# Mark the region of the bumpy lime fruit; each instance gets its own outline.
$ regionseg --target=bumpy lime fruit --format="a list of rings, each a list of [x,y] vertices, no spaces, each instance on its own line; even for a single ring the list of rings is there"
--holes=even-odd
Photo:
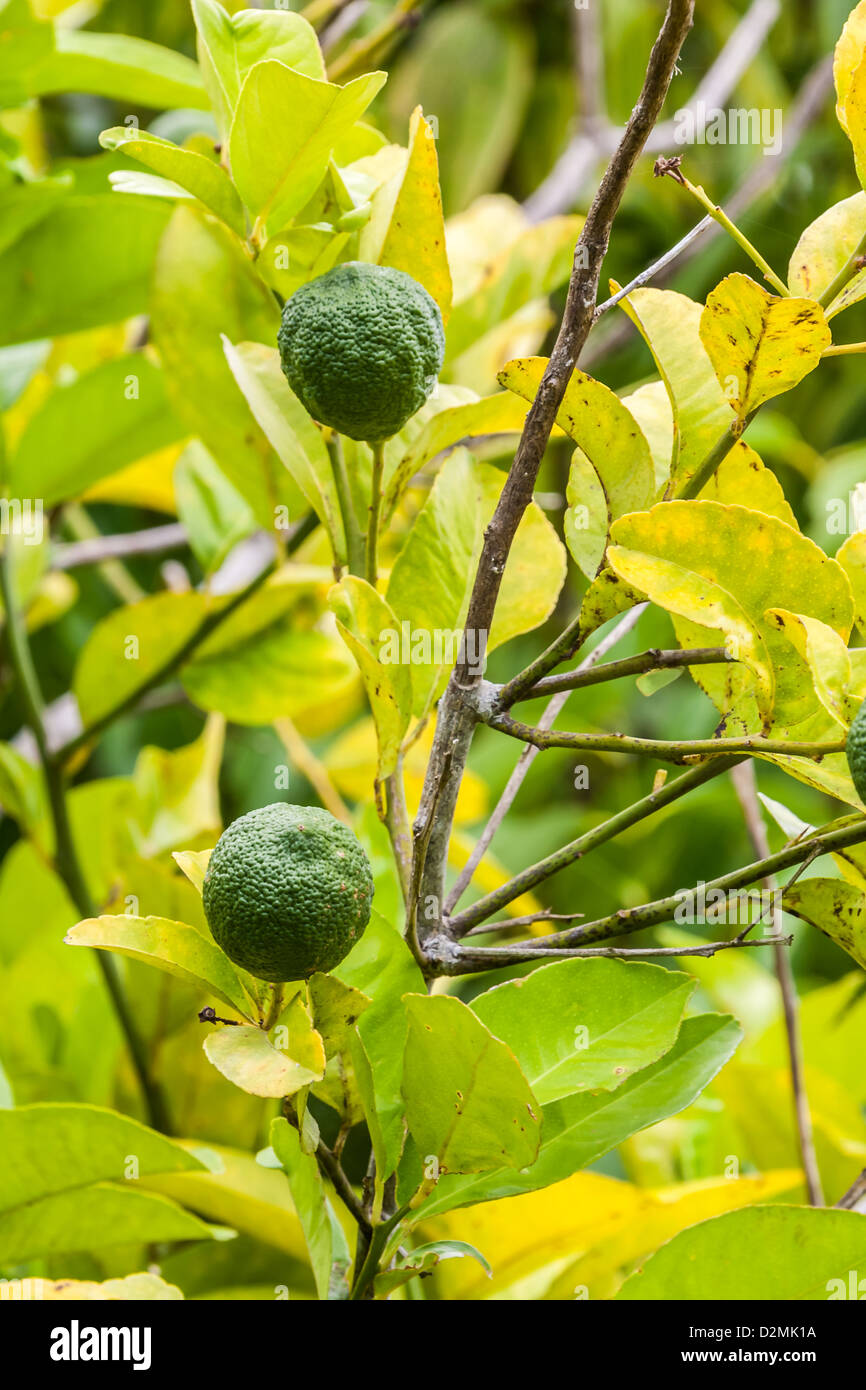
[[[852,780],[860,800],[866,803],[866,699],[861,704],[849,730],[846,743],[846,755]]]
[[[378,442],[391,437],[418,411],[431,394],[444,357],[444,331],[439,307],[422,285],[401,270],[351,261],[300,287],[284,306],[278,338],[283,373],[312,418],[355,440]]]
[[[366,853],[351,831],[324,809],[278,803],[246,813],[224,830],[210,858],[203,886],[203,908],[214,939],[232,961],[260,979],[275,982],[305,979],[317,971],[329,972],[344,959],[369,923],[374,883]]]

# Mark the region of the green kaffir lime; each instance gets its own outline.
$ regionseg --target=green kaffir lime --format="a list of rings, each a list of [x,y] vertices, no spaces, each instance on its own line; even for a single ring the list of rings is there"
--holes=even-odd
[[[283,373],[312,418],[355,440],[377,442],[391,437],[420,409],[432,391],[444,357],[444,333],[440,309],[424,287],[402,270],[351,261],[300,287],[284,306],[278,339]]]
[[[851,777],[860,800],[866,802],[866,699],[861,704],[849,730],[846,743],[846,754]]]
[[[210,858],[203,885],[203,908],[214,939],[232,961],[260,979],[275,982],[305,979],[317,971],[329,972],[344,959],[368,925],[374,888],[370,866],[365,851],[350,830],[327,811],[319,808],[278,803],[246,813],[224,830]]]

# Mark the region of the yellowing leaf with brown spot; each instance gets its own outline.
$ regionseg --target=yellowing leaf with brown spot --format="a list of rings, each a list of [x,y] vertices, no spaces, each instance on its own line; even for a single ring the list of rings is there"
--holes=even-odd
[[[648,507],[655,493],[655,471],[647,442],[634,416],[609,388],[579,370],[572,373],[556,418],[558,424],[578,446],[572,460],[567,492],[568,507],[565,519],[565,535],[570,551],[587,577],[593,580],[603,562],[610,525],[619,516]],[[535,357],[509,362],[498,377],[502,385],[530,402],[535,398],[548,362],[546,358]]]
[[[754,698],[762,723],[771,715],[781,730],[815,715],[820,708],[804,661],[765,613],[776,605],[827,624],[847,643],[854,614],[850,586],[842,569],[811,541],[780,520],[742,506],[699,500],[662,503],[648,512],[625,517],[613,525],[608,556],[612,568],[623,579],[675,615],[679,640],[685,647],[714,645],[714,631],[722,630],[738,663],[718,668],[696,668],[693,674],[721,710],[728,711],[747,695]]]
[[[740,424],[762,403],[792,388],[816,367],[832,338],[822,310],[813,300],[772,296],[747,275],[736,273],[727,276],[709,295],[700,322],[700,336],[722,388]]]
[[[701,305],[676,292],[639,288],[621,302],[621,307],[639,330],[650,349],[670,400],[674,425],[669,491],[680,489],[693,475],[707,454],[730,425],[730,410],[700,336]],[[611,288],[614,293],[620,287],[612,280]]]
[[[436,147],[432,129],[417,106],[411,117],[408,150],[399,170],[373,194],[371,215],[360,235],[360,256],[363,260],[404,271],[419,281],[438,304],[446,322],[452,298],[452,284],[446,249]]]
[[[844,727],[848,726],[855,711],[850,708],[848,691],[851,681],[851,663],[847,646],[837,632],[819,621],[778,608],[769,608],[766,616],[793,645],[808,666],[818,698],[831,717]]]
[[[757,453],[744,441],[740,440],[735,445],[700,493],[700,498],[728,504],[740,504],[780,519],[795,529],[799,529],[795,516],[784,495],[782,487],[773,471],[765,466]]]
[[[846,106],[853,75],[863,58],[866,51],[866,0],[861,0],[849,15],[835,48],[833,68],[833,74],[837,100],[836,107],[838,119],[844,130],[848,131]]]
[[[853,591],[857,626],[866,634],[866,531],[858,531],[846,539],[836,554],[836,560],[846,572]]]
[[[788,286],[793,294],[817,300],[847,263],[866,233],[866,194],[859,192],[828,208],[804,230],[790,259],[788,271]],[[845,308],[859,301],[866,293],[866,271],[860,269],[824,310],[828,321]]]

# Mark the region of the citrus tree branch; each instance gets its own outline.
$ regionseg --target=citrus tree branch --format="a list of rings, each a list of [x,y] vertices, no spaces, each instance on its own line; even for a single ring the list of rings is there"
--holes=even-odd
[[[606,255],[613,222],[636,162],[660,114],[684,40],[692,24],[694,0],[671,0],[652,51],[642,89],[619,145],[603,177],[578,238],[562,323],[537,393],[527,415],[521,439],[485,537],[469,603],[465,627],[475,644],[463,643],[463,650],[483,654],[510,549],[518,526],[531,499],[541,463],[565,390],[592,325],[602,264]],[[438,904],[440,924],[444,894],[445,861],[456,799],[475,723],[474,711],[464,697],[480,680],[480,669],[465,658],[458,662],[442,700],[419,813],[423,826],[434,795],[437,802],[437,822],[426,847],[426,862],[419,882],[423,894]],[[446,756],[449,760],[447,782],[444,777]]]
[[[569,691],[608,681],[661,670],[729,662],[735,659],[723,648],[677,649],[665,650],[654,648],[641,653],[587,669],[580,668],[557,676],[544,677],[519,697],[523,701],[562,691]]]
[[[515,800],[529,770],[540,750],[527,744],[523,749],[496,806],[451,891],[445,905],[445,914],[450,914],[471,881],[477,867]],[[596,663],[634,628],[646,605],[639,605],[622,615],[610,630],[584,658],[574,674],[589,672]],[[552,696],[539,719],[538,728],[550,728],[567,702],[571,690],[565,690]]]
[[[613,947],[557,948],[547,945],[544,938],[540,938],[537,945],[523,945],[473,948],[459,945],[454,948],[454,957],[445,971],[448,975],[459,975],[539,960],[585,958],[645,959],[691,957],[711,957],[726,950],[772,946],[778,951],[791,945],[794,937],[774,935],[750,940],[735,939],[705,943],[691,947],[653,947],[619,948]]]
[[[735,764],[735,758],[719,758],[705,763],[654,789],[645,796],[563,847],[522,871],[511,880],[480,899],[449,920],[448,929],[450,936],[461,936],[546,879],[637,823],[719,775]]]
[[[515,720],[509,715],[486,712],[482,704],[479,717],[489,726],[540,749],[565,748],[578,751],[617,752],[648,756],[680,765],[692,757],[716,756],[735,753],[755,755],[765,753],[820,759],[826,755],[845,751],[845,740],[812,742],[765,738],[757,735],[734,738],[712,738],[700,740],[660,740],[617,734],[600,734],[542,730]]]
[[[803,861],[866,841],[866,816],[855,816],[833,829],[816,833],[799,840],[776,853],[707,882],[702,886],[706,895],[716,891],[726,892],[746,887],[766,877],[797,865]],[[673,919],[683,900],[683,891],[635,908],[622,909],[571,930],[545,936],[545,945],[569,947],[583,945],[635,932]],[[697,893],[697,885],[687,892]]]

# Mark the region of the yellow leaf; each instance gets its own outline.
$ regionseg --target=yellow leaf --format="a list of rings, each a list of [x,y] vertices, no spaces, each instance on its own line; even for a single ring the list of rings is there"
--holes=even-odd
[[[83,501],[99,501],[144,508],[176,516],[176,508],[173,477],[175,465],[186,444],[185,440],[161,449],[95,484],[83,494]]]
[[[866,634],[866,531],[858,531],[845,540],[836,555],[836,559],[848,576],[854,596],[856,624]]]
[[[846,729],[854,714],[850,706],[848,693],[851,680],[851,664],[847,646],[838,633],[824,623],[780,608],[769,608],[766,616],[793,645],[808,666],[818,698],[831,717]]]
[[[836,108],[838,119],[844,130],[848,131],[846,104],[854,72],[860,64],[866,50],[866,0],[861,0],[850,13],[837,43],[834,54],[833,72],[837,101]]]
[[[772,296],[748,276],[736,272],[726,277],[708,296],[700,323],[700,336],[723,390],[741,426],[752,412],[764,402],[792,388],[815,368],[832,339],[822,309],[813,300]]]
[[[513,1286],[538,1271],[546,1271],[532,1296],[574,1297],[576,1287],[587,1287],[591,1298],[612,1296],[633,1263],[687,1226],[739,1207],[768,1200],[799,1185],[800,1172],[790,1169],[734,1180],[720,1177],[658,1189],[645,1189],[588,1171],[538,1191],[462,1209],[424,1224],[425,1238],[458,1236],[482,1251],[494,1269],[492,1280],[465,1261],[447,1261],[437,1268],[434,1278],[441,1298],[454,1299],[497,1298],[510,1288],[512,1297],[521,1295]],[[558,1280],[559,1292],[548,1291],[552,1280]]]
[[[795,529],[799,529],[795,514],[785,498],[783,490],[774,472],[765,466],[756,452],[745,441],[739,440],[735,445],[700,493],[700,498],[730,504],[748,505],[750,509],[776,517]]]
[[[361,232],[360,258],[375,264],[390,266],[410,274],[424,286],[439,306],[446,323],[452,299],[452,284],[446,249],[436,147],[432,130],[418,106],[411,116],[408,149],[399,169],[373,196],[371,216]]]

